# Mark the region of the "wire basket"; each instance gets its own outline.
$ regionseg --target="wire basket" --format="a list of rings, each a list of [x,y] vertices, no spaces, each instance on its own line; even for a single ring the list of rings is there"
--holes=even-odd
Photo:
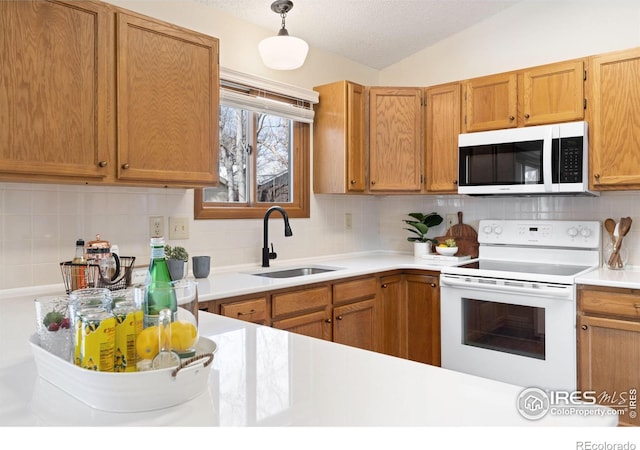
[[[126,288],[131,284],[131,280],[134,264],[136,257],[120,256],[120,273],[112,280],[104,277],[98,265],[87,263],[74,263],[71,261],[61,262],[60,265],[66,292],[69,293],[74,290],[85,287],[92,288],[107,288],[111,290],[118,290]]]

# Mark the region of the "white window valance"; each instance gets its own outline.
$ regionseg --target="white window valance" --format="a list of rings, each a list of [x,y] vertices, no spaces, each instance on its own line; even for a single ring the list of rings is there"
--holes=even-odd
[[[284,117],[301,122],[312,123],[314,116],[313,105],[318,103],[319,94],[314,91],[234,71],[230,69],[220,68],[220,98],[221,104]],[[292,102],[280,101],[266,96],[274,95],[288,99]]]

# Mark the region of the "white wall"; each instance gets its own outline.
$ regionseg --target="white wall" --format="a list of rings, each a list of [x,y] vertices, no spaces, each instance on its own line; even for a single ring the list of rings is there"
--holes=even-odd
[[[517,5],[485,22],[380,72],[312,48],[304,68],[290,72],[274,72],[261,67],[256,49],[258,41],[273,32],[246,25],[201,4],[176,1],[135,1],[111,0],[115,4],[189,28],[219,37],[221,41],[221,66],[308,88],[329,81],[348,79],[365,84],[428,85],[612,50],[640,46],[640,8],[635,2],[620,6],[617,2],[575,2],[565,5],[558,2],[537,2]],[[119,246],[122,255],[138,257],[138,262],[146,264],[148,257],[148,216],[165,216],[183,216],[190,217],[190,240],[170,243],[185,246],[191,254],[212,255],[214,269],[229,264],[259,263],[262,234],[262,220],[231,220],[193,221],[193,191],[188,189],[164,189],[0,183],[0,289],[62,282],[58,262],[72,258],[76,238],[93,239],[96,233]],[[631,262],[639,265],[640,205],[633,201],[637,192],[604,194],[598,198],[479,199],[456,196],[417,196],[381,197],[312,195],[310,219],[292,219],[293,237],[284,239],[281,219],[274,215],[270,221],[270,234],[280,260],[381,248],[410,252],[402,221],[412,211],[448,213],[463,211],[465,222],[475,226],[480,218],[602,219],[609,217],[631,216],[635,223],[625,245],[634,247]],[[344,215],[347,211],[353,214],[353,230],[344,230]],[[445,232],[442,226],[432,231],[434,236]]]

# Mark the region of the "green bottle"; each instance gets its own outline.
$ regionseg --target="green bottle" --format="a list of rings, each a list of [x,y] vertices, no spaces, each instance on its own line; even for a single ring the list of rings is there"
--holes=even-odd
[[[164,237],[153,237],[150,242],[151,250],[151,255],[149,267],[149,283],[144,306],[144,328],[153,325],[157,325],[160,311],[164,309],[170,309],[172,313],[172,321],[175,320],[177,313],[177,299],[174,291],[170,274],[166,261],[164,248],[165,242]]]

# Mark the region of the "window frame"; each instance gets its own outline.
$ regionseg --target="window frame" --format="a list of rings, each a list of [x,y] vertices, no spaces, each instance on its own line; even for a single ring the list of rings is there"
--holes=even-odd
[[[310,148],[311,124],[293,121],[293,178],[292,201],[286,203],[272,202],[259,202],[253,201],[249,203],[224,205],[203,202],[203,188],[194,189],[194,216],[195,220],[210,219],[247,219],[262,218],[269,207],[277,205],[285,208],[290,218],[310,218]],[[251,176],[255,177],[255,173]]]

